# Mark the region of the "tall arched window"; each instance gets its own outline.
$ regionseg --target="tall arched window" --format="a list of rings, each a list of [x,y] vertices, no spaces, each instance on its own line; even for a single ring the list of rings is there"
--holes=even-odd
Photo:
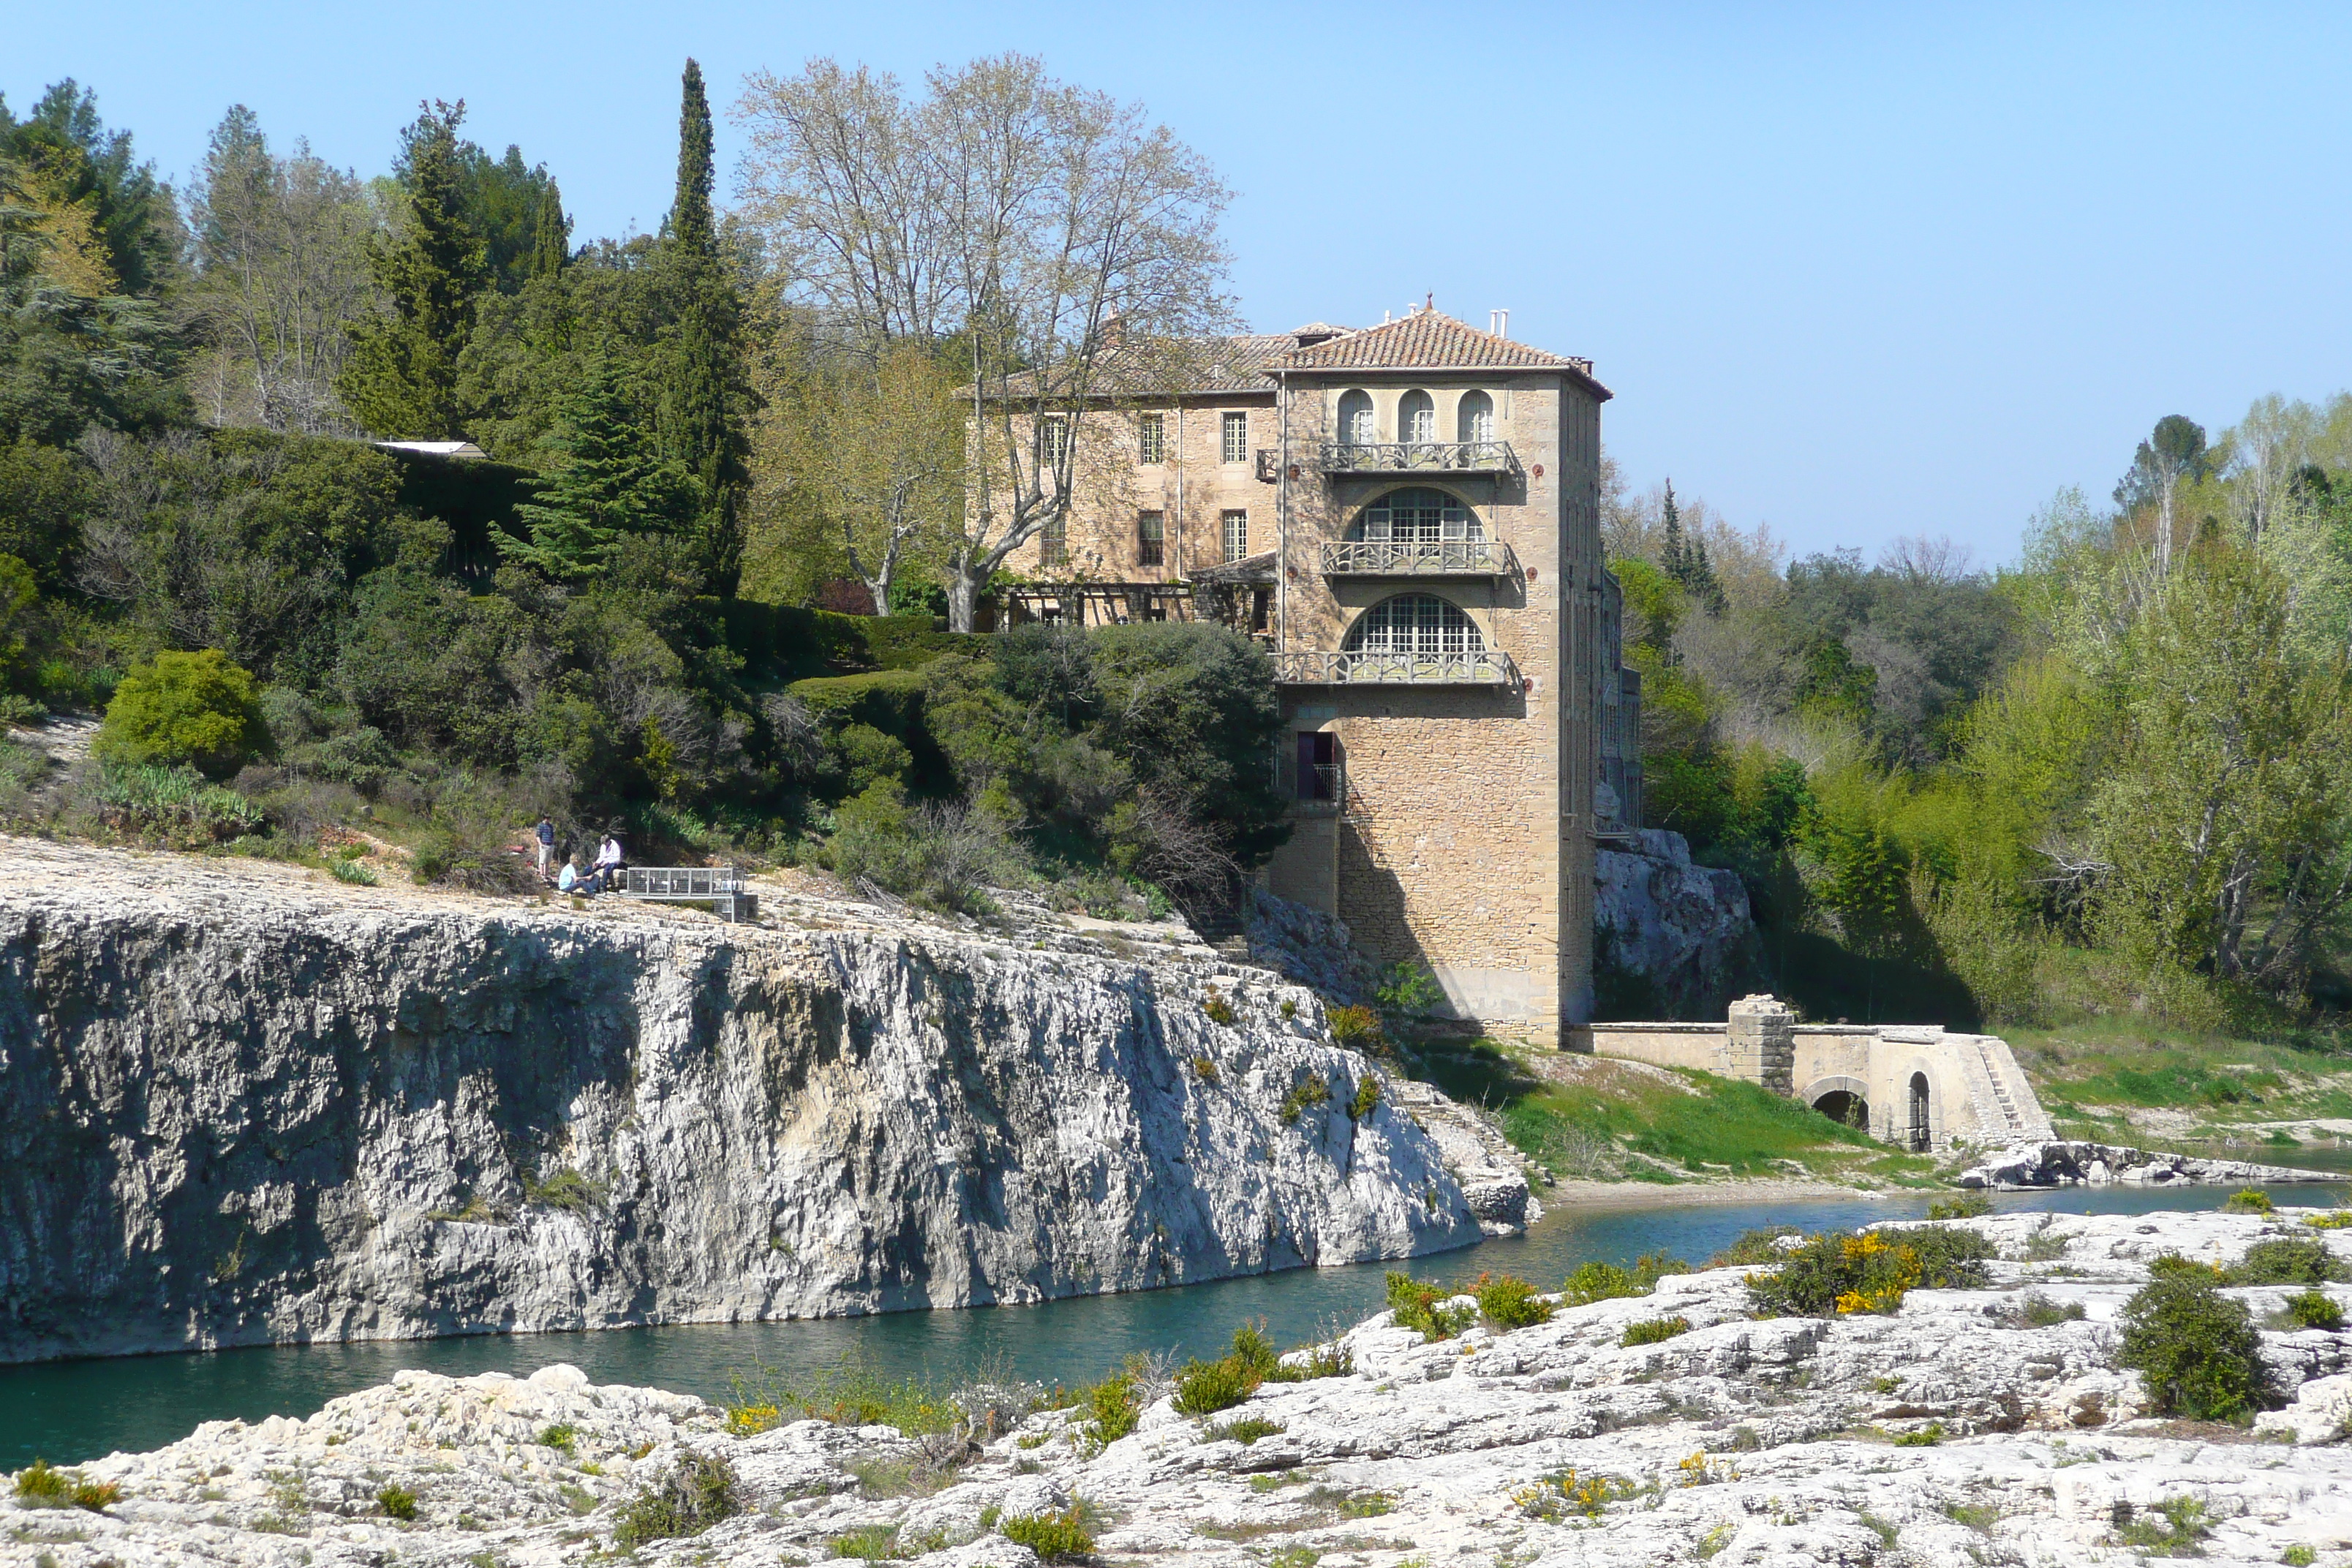
[[[1371,445],[1377,440],[1374,407],[1369,394],[1361,390],[1350,390],[1342,394],[1339,407],[1339,437],[1341,442],[1358,445]]]
[[[1464,442],[1487,442],[1495,439],[1494,405],[1491,396],[1483,391],[1474,390],[1465,395],[1460,401],[1457,413],[1458,440]]]
[[[1464,612],[1450,602],[1429,594],[1410,594],[1395,596],[1374,606],[1358,620],[1346,638],[1345,650],[1429,657],[1482,652],[1484,641],[1476,626]]]
[[[1416,389],[1405,393],[1399,405],[1399,440],[1410,444],[1432,444],[1437,440],[1433,401],[1427,392]]]
[[[1482,539],[1484,534],[1476,515],[1460,500],[1431,488],[1411,488],[1388,492],[1364,508],[1347,537],[1367,541],[1426,542]]]

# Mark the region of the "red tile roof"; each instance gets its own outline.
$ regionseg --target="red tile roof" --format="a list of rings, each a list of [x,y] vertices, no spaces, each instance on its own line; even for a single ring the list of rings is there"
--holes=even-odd
[[[1525,369],[1570,371],[1590,379],[1591,361],[1560,356],[1482,331],[1434,310],[1422,310],[1405,318],[1296,349],[1268,362],[1267,370],[1383,369]]]

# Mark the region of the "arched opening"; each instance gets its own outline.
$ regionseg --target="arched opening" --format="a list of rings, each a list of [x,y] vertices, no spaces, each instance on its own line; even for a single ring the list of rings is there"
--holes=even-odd
[[[1483,539],[1483,531],[1476,515],[1460,500],[1432,488],[1408,488],[1388,492],[1364,507],[1346,536],[1351,540],[1422,542]]]
[[[1341,395],[1339,406],[1339,439],[1345,444],[1371,445],[1378,439],[1373,403],[1368,392],[1352,388]]]
[[[1483,652],[1483,639],[1476,626],[1457,605],[1430,594],[1406,594],[1383,601],[1360,616],[1348,634],[1344,650],[1430,657]]]
[[[1870,1124],[1868,1101],[1863,1096],[1851,1090],[1836,1089],[1822,1095],[1814,1101],[1813,1108],[1822,1114],[1845,1126],[1867,1131]]]
[[[1929,1086],[1927,1077],[1922,1072],[1912,1074],[1909,1086],[1908,1144],[1912,1152],[1924,1152],[1930,1149],[1932,1141],[1929,1115]]]
[[[1433,444],[1437,438],[1433,399],[1426,391],[1416,389],[1405,393],[1399,405],[1399,440],[1408,444]]]
[[[1458,440],[1466,443],[1488,442],[1495,439],[1494,405],[1490,395],[1482,391],[1473,390],[1463,396],[1459,403],[1457,415]]]

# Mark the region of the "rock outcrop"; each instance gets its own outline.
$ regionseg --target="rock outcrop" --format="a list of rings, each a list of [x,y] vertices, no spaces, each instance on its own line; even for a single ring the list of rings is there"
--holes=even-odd
[[[639,1547],[646,1560],[759,1566],[894,1554],[924,1568],[1032,1568],[1033,1522],[1049,1514],[1091,1531],[1099,1557],[1226,1566],[1261,1561],[1349,1563],[1763,1564],[2127,1563],[2193,1552],[2218,1564],[2303,1562],[2352,1546],[2352,1451],[2338,1440],[2352,1337],[2319,1330],[2263,1333],[2263,1354],[2291,1403],[2255,1434],[2146,1419],[2138,1374],[2113,1367],[2119,1311],[2160,1252],[2230,1260],[2282,1227],[2250,1215],[2016,1215],[1972,1222],[2017,1262],[1993,1263],[1991,1289],[1913,1291],[1895,1315],[1755,1321],[1738,1268],[1667,1277],[1650,1296],[1563,1309],[1548,1323],[1432,1342],[1379,1315],[1344,1335],[1348,1373],[1262,1386],[1243,1404],[1203,1419],[1181,1416],[1156,1388],[1133,1434],[1097,1443],[1087,1406],[1022,1415],[1001,1389],[965,1401],[981,1446],[960,1469],[940,1467],[960,1445],[805,1420],[737,1437],[716,1409],[654,1390],[591,1386],[572,1368],[455,1380],[418,1373],[332,1403],[311,1419],[211,1424],[171,1448],[88,1464],[81,1479],[121,1487],[121,1500],[94,1514],[0,1504],[0,1526],[47,1546],[58,1568],[119,1563],[573,1563],[611,1546],[625,1507],[692,1455],[732,1466],[741,1510],[693,1536]],[[1685,1325],[1670,1338],[1626,1345],[1629,1329],[1665,1319]],[[414,1521],[386,1518],[385,1488],[410,1493]],[[2267,1314],[2282,1289],[2229,1291]]]
[[[1315,995],[1259,969],[1221,963],[1181,929],[1087,934],[1043,917],[982,931],[762,887],[765,930],[606,900],[584,909],[347,887],[289,868],[79,849],[9,841],[0,905],[0,1360],[303,1341],[786,1317],[1028,1300],[1440,1250],[1477,1240],[1480,1224],[1431,1139],[1384,1094],[1367,1108],[1357,1092],[1375,1067],[1329,1041]]]
[[[2018,1190],[2117,1184],[2138,1185],[2231,1185],[2314,1184],[2343,1181],[2343,1174],[2072,1141],[2017,1144],[1982,1160],[1957,1178],[1963,1187]]]
[[[1596,852],[1594,919],[1599,984],[1628,993],[1605,998],[1621,1016],[1626,1008],[1658,1018],[1719,1018],[1726,1005],[1754,974],[1756,933],[1744,885],[1736,872],[1695,865],[1682,834],[1648,828],[1638,832],[1638,850],[1602,847]]]

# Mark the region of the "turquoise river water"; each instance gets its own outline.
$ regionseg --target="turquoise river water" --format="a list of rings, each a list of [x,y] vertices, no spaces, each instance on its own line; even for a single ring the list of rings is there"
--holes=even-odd
[[[1380,1308],[1387,1268],[1448,1280],[1492,1269],[1554,1287],[1580,1261],[1625,1262],[1651,1251],[1702,1261],[1750,1226],[1791,1223],[1817,1230],[1924,1215],[1931,1194],[1874,1198],[1782,1199],[1759,1205],[1555,1206],[1528,1235],[1405,1263],[1301,1270],[1139,1293],[1075,1299],[1032,1306],[895,1313],[860,1318],[300,1346],[46,1363],[0,1367],[0,1468],[17,1468],[37,1455],[61,1464],[166,1445],[209,1419],[312,1415],[329,1400],[415,1368],[458,1376],[501,1370],[520,1376],[557,1361],[579,1365],[593,1382],[652,1385],[723,1399],[734,1375],[770,1366],[788,1373],[828,1367],[852,1356],[885,1373],[952,1380],[987,1370],[1049,1383],[1091,1381],[1139,1349],[1203,1354],[1221,1349],[1238,1322],[1263,1318],[1277,1344],[1304,1342],[1329,1325],[1352,1323]],[[2229,1194],[2219,1187],[2146,1191],[2110,1188],[1996,1195],[1996,1209],[2122,1213],[2216,1207]],[[2336,1198],[2331,1188],[2270,1188],[2279,1204],[2325,1204]]]

